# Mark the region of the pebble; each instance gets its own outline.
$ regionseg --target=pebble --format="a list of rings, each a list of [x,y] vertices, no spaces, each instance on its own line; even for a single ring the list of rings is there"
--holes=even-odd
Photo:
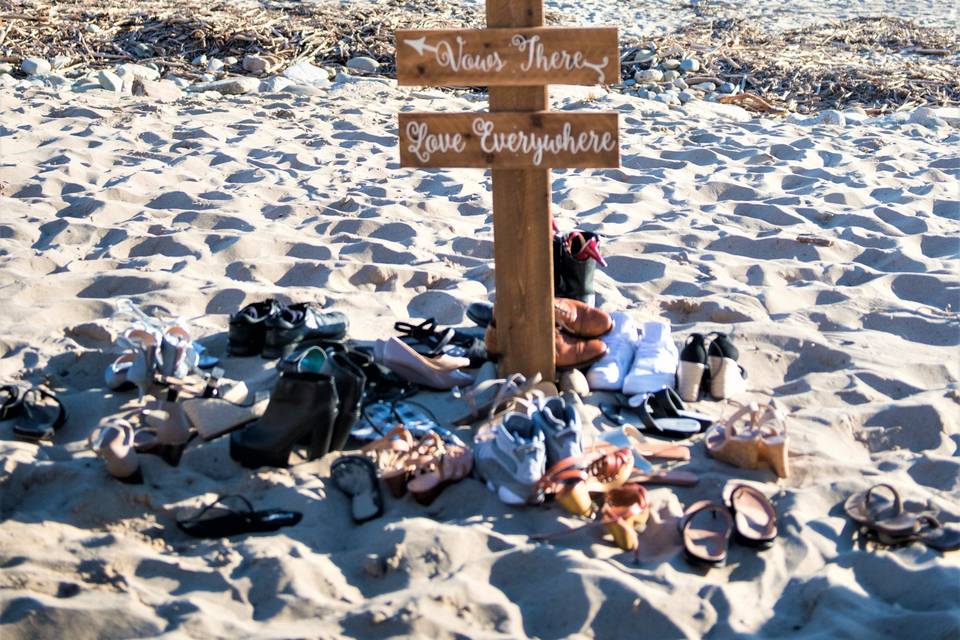
[[[639,82],[660,82],[663,78],[663,72],[657,69],[646,69],[637,71],[634,78]]]
[[[258,92],[260,84],[259,79],[247,77],[234,77],[216,81],[197,85],[193,85],[192,90],[200,92],[213,91],[226,95],[237,95]]]
[[[373,73],[377,71],[379,67],[379,63],[375,60],[371,58],[362,56],[353,58],[347,61],[346,65],[348,69],[359,71],[365,73]]]
[[[630,87],[636,84],[636,80],[634,79],[628,79],[624,81],[624,86]]]
[[[109,91],[118,92],[122,91],[123,83],[122,79],[114,73],[108,70],[101,70],[97,75],[97,81],[102,88]]]
[[[51,72],[51,66],[49,62],[42,58],[26,58],[21,63],[21,69],[26,75],[45,74]]]
[[[328,72],[324,68],[317,67],[306,61],[302,61],[289,67],[283,71],[283,76],[295,82],[305,84],[311,85],[318,88],[324,88],[330,85],[330,80]]]
[[[680,77],[680,73],[675,70],[668,70],[663,72],[663,80],[668,82],[672,82]]]
[[[97,33],[101,32],[101,28],[97,24],[91,23],[85,26],[85,32],[90,33]]]
[[[17,84],[17,80],[11,75],[7,74],[2,74],[0,77],[0,85],[9,86],[14,86]]]
[[[44,83],[51,87],[56,88],[69,84],[69,80],[65,76],[58,74],[51,73],[43,76]]]
[[[682,61],[679,66],[680,70],[684,72],[696,72],[700,70],[700,65],[697,59],[689,58]]]
[[[59,69],[68,66],[72,59],[68,56],[63,55],[59,55],[53,57],[50,61],[51,65],[53,69]]]
[[[231,66],[237,64],[238,60],[236,57],[232,56],[226,56],[223,61],[226,66]]]
[[[166,79],[175,83],[180,89],[185,89],[191,85],[191,83],[188,79],[173,75],[168,75]]]
[[[656,94],[650,90],[642,89],[637,92],[637,96],[644,99],[651,100],[656,99]]]
[[[715,92],[709,92],[704,96],[704,100],[712,102],[716,102],[719,98],[719,94]]]
[[[708,92],[712,92],[716,90],[716,85],[711,82],[704,82],[694,85],[693,84],[693,88],[703,91]]]
[[[214,58],[209,60],[206,66],[207,72],[215,74],[223,70],[224,66],[224,62],[218,59]]]
[[[11,74],[14,69],[14,65],[7,63],[0,63],[0,75],[7,74]]]
[[[656,100],[668,105],[676,105],[680,104],[680,100],[677,95],[669,92],[665,92],[656,96]]]
[[[681,78],[673,80],[673,86],[678,89],[685,90],[689,88],[688,84]]]
[[[148,80],[137,79],[133,81],[132,91],[133,95],[149,97],[159,102],[170,102],[175,101],[181,98],[183,92],[174,82],[167,80],[152,81]]]
[[[731,94],[735,92],[736,86],[729,82],[724,82],[719,86],[717,90],[721,93]]]
[[[678,97],[681,103],[686,103],[692,100],[696,100],[696,95],[692,92],[688,90],[684,90],[679,92]]]
[[[264,58],[256,55],[246,55],[243,59],[242,67],[245,71],[256,74],[262,74],[266,72],[269,65],[268,61]]]
[[[681,61],[674,59],[667,59],[661,62],[660,67],[665,70],[675,70],[681,66]]]
[[[205,54],[201,54],[200,56],[194,58],[190,63],[197,66],[205,66],[207,63],[207,58]]]
[[[141,42],[137,42],[132,45],[135,54],[139,57],[145,58],[150,57],[153,53],[152,47],[146,44]]]

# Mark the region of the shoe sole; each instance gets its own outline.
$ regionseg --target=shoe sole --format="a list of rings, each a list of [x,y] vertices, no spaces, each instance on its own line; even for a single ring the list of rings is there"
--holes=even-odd
[[[726,399],[745,391],[745,382],[741,374],[738,362],[730,358],[721,358],[714,356],[709,358],[710,372],[710,395],[716,400]]]

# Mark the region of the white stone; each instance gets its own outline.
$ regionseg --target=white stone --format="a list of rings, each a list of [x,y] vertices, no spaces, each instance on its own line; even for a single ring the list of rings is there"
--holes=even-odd
[[[283,91],[293,83],[293,81],[283,76],[274,76],[263,80],[260,83],[259,91],[262,93],[278,93]]]
[[[673,82],[674,87],[680,90],[685,90],[689,88],[688,84],[681,78],[677,78]]]
[[[674,59],[666,59],[661,62],[660,67],[665,70],[675,70],[681,66],[681,61]]]
[[[237,95],[258,92],[260,84],[259,79],[247,77],[234,77],[217,81],[194,85],[192,86],[191,90],[199,92],[216,92],[226,95]]]
[[[225,67],[224,62],[218,59],[214,58],[209,60],[206,66],[207,71],[215,74],[221,71]]]
[[[0,63],[0,75],[5,74],[9,74],[13,72],[14,68],[12,64],[6,63]]]
[[[160,79],[160,74],[158,70],[141,65],[128,63],[120,65],[116,74],[126,81],[129,77],[131,83],[133,79],[156,80]]]
[[[688,90],[682,90],[678,95],[680,102],[685,104],[690,101],[695,99],[696,97],[694,93]]]
[[[347,61],[346,65],[349,69],[366,73],[373,73],[377,71],[379,67],[379,63],[375,60],[371,58],[362,56],[353,58]]]
[[[53,69],[59,69],[68,66],[72,59],[68,56],[62,55],[58,55],[53,57],[50,61]]]
[[[680,101],[677,95],[668,92],[664,92],[656,96],[656,100],[665,104],[669,105],[680,104]]]
[[[282,75],[291,80],[298,83],[311,85],[318,88],[324,88],[330,86],[330,80],[328,72],[325,69],[317,67],[306,61],[302,61],[287,68]]]
[[[207,57],[205,54],[201,54],[201,55],[194,58],[190,63],[197,66],[206,66],[207,62]]]
[[[21,70],[28,75],[45,74],[51,72],[51,66],[49,62],[42,58],[26,58],[21,63]]]
[[[694,88],[702,91],[711,92],[716,90],[716,85],[711,82],[704,82],[692,86]]]
[[[101,28],[95,23],[87,24],[84,30],[88,33],[97,33],[101,32]]]
[[[176,86],[182,89],[189,87],[191,83],[188,79],[184,78],[174,75],[168,75],[166,79],[173,82]]]
[[[668,70],[663,72],[662,77],[664,81],[668,82],[672,82],[680,77],[680,73],[675,70]]]
[[[697,59],[689,58],[682,61],[679,66],[680,70],[684,72],[696,72],[700,70],[700,65]]]
[[[729,82],[724,82],[718,87],[717,91],[721,93],[725,93],[730,94],[735,93],[736,89],[736,85]]]
[[[232,56],[226,56],[223,61],[226,66],[231,66],[237,64],[238,60],[236,57]]]
[[[658,82],[663,80],[663,74],[660,70],[651,68],[651,69],[640,70],[635,73],[635,79],[639,82]]]
[[[97,75],[97,81],[102,88],[109,91],[118,92],[122,91],[123,87],[123,81],[119,76],[108,70],[101,70]]]
[[[248,55],[243,58],[243,69],[248,72],[256,74],[262,74],[266,72],[269,66],[269,62],[265,58],[255,55]]]

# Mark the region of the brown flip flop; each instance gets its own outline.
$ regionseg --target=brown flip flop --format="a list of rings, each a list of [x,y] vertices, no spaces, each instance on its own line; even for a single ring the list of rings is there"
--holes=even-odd
[[[758,490],[750,486],[741,484],[735,486],[729,494],[726,502],[734,517],[734,531],[737,542],[746,545],[765,549],[772,546],[777,535],[777,518],[775,509],[767,497]]]
[[[900,537],[907,536],[915,532],[919,526],[918,515],[904,512],[901,498],[897,490],[889,484],[877,484],[866,490],[852,495],[845,502],[844,509],[851,518],[860,524],[879,533],[893,537]],[[887,496],[879,490],[886,490]]]
[[[685,555],[691,563],[709,566],[723,566],[726,560],[730,535],[734,527],[733,519],[725,506],[705,500],[691,505],[686,511],[679,525]]]

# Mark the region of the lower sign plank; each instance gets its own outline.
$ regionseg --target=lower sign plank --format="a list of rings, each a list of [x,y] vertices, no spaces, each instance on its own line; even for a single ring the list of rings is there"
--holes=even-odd
[[[496,113],[399,113],[400,163],[402,167],[494,168],[498,169],[545,168],[596,168],[619,167],[618,113],[601,112],[542,112],[520,113]]]

